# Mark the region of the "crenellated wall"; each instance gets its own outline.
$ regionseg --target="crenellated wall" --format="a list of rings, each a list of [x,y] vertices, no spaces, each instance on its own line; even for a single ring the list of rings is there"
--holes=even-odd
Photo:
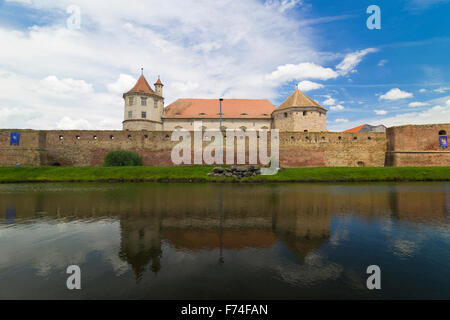
[[[439,132],[444,130],[447,134],[450,130],[450,124],[442,125],[408,126],[389,128],[386,133],[354,133],[320,132],[309,133],[299,132],[280,132],[280,163],[282,167],[354,166],[419,166],[450,165],[450,152],[439,148]],[[101,165],[107,152],[118,149],[136,151],[143,159],[146,166],[172,166],[171,153],[173,148],[178,142],[171,141],[172,132],[156,131],[125,131],[43,130],[9,130],[0,130],[0,165],[11,166],[19,164],[23,166],[57,165],[66,166],[94,166]],[[10,132],[20,132],[20,146],[10,146]],[[205,147],[210,142],[204,142]]]

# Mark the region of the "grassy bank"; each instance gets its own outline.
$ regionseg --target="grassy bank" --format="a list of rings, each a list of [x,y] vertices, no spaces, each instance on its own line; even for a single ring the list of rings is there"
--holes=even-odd
[[[0,183],[25,182],[78,182],[129,181],[178,182],[344,182],[367,181],[450,181],[450,167],[388,167],[366,168],[329,167],[305,168],[289,168],[281,170],[276,176],[260,176],[240,179],[234,178],[212,177],[206,176],[214,166],[183,166],[181,167],[0,167]]]

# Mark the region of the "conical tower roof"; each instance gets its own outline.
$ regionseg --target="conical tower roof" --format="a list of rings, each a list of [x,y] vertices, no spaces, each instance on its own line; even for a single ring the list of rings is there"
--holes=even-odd
[[[143,75],[141,75],[133,88],[127,92],[125,93],[140,93],[155,94],[155,93],[152,89]]]
[[[277,109],[279,110],[294,107],[316,107],[325,110],[327,110],[321,106],[315,101],[309,97],[297,88]]]

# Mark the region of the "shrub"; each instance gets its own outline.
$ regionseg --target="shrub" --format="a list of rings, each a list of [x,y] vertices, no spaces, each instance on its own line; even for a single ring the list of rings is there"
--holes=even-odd
[[[142,166],[143,162],[142,159],[137,153],[129,151],[121,150],[115,150],[107,153],[104,159],[104,166]]]

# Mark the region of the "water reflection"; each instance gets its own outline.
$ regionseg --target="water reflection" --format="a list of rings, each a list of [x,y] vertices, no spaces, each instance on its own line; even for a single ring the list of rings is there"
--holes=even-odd
[[[437,257],[450,248],[449,232],[449,183],[424,183],[416,184],[328,185],[324,184],[274,185],[142,184],[96,184],[0,185],[0,210],[5,213],[4,222],[0,225],[1,249],[4,254],[0,261],[0,280],[13,284],[16,270],[26,274],[34,257],[38,261],[36,274],[54,278],[69,264],[85,264],[99,273],[108,273],[106,264],[113,265],[114,275],[103,280],[122,288],[128,295],[139,294],[143,297],[239,297],[240,292],[273,298],[324,297],[366,296],[364,266],[371,264],[374,259],[389,267],[404,259],[416,259],[411,268],[429,268],[433,261],[436,268],[442,267],[440,277],[432,279],[437,287],[449,283],[449,258]],[[129,269],[133,276],[133,283],[127,281],[128,291],[117,280],[128,275]],[[388,279],[399,277],[400,265],[389,270]],[[401,297],[409,292],[392,289],[388,296]],[[17,288],[16,296],[27,297],[29,288]],[[138,285],[152,285],[153,293],[148,292]],[[178,289],[176,294],[163,286],[169,284]],[[104,289],[91,297],[106,297]],[[122,293],[113,290],[112,297],[123,297]],[[263,278],[270,287],[255,283]],[[440,290],[440,296],[450,294],[449,289]],[[49,297],[57,297],[62,291],[55,290]],[[240,281],[228,284],[225,291],[223,281]],[[210,287],[201,281],[210,281]],[[428,253],[420,253],[426,247]]]

